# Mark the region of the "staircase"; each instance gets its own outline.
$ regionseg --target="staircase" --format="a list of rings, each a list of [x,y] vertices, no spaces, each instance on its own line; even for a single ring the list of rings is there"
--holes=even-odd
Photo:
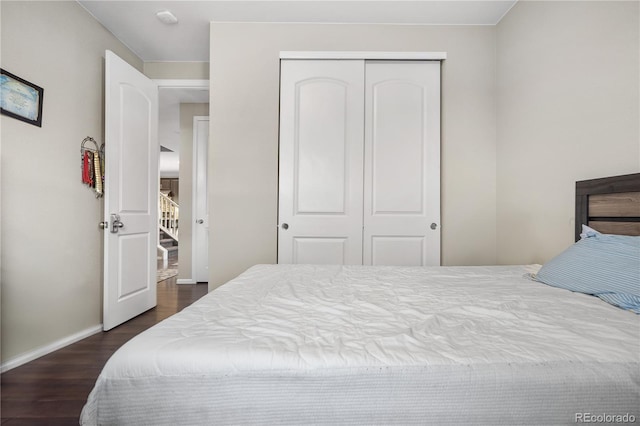
[[[179,205],[164,194],[160,192],[159,195],[159,228],[167,234],[167,236],[173,239],[177,242],[178,240]]]
[[[159,237],[160,245],[169,257],[177,256],[178,251],[179,209],[179,205],[172,200],[166,195],[160,192],[159,195],[159,214],[158,212]],[[165,257],[163,253],[163,258]]]
[[[168,253],[168,258],[176,257],[178,253],[178,241],[171,237],[171,236],[161,229],[159,231],[159,240],[160,244]]]

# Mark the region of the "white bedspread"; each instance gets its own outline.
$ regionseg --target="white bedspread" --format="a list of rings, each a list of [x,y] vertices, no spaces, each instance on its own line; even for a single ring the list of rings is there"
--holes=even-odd
[[[391,424],[457,424],[465,421],[477,424],[573,424],[577,413],[633,415],[640,420],[640,316],[608,305],[597,298],[547,286],[522,277],[526,272],[535,272],[539,266],[489,267],[442,267],[430,268],[286,265],[260,265],[254,267],[182,311],[129,341],[107,362],[83,411],[82,424]]]

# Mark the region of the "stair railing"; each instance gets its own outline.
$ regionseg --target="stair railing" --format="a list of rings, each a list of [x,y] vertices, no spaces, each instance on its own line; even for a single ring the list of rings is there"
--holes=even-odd
[[[178,241],[178,231],[179,209],[179,205],[164,194],[160,192],[159,205],[159,228],[176,241]]]

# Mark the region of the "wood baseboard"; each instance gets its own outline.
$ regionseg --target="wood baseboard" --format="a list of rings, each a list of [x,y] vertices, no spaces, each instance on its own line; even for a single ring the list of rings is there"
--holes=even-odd
[[[46,345],[20,355],[0,364],[0,372],[3,373],[17,367],[72,344],[92,335],[99,333],[103,329],[102,324],[83,330],[79,332],[58,340]]]

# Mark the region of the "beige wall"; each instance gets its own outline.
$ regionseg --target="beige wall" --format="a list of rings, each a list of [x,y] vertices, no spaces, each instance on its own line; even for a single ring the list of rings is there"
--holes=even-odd
[[[110,49],[141,70],[142,62],[120,43],[75,2],[19,2],[1,1],[2,68],[44,88],[43,126],[39,128],[5,116],[1,117],[2,158],[1,163],[1,220],[2,344],[2,363],[26,353],[101,324],[102,264],[102,234],[97,225],[101,219],[102,201],[80,183],[80,144],[84,137],[90,136],[103,141],[103,92],[104,50]]]
[[[211,136],[209,190],[212,213],[210,245],[210,289],[257,263],[274,263],[276,259],[278,149],[279,53],[283,50],[445,51],[449,55],[442,68],[442,260],[445,265],[474,264],[492,264],[496,262],[495,121],[495,28],[490,26],[433,26],[213,23],[211,27]]]
[[[573,242],[574,199],[575,181],[593,178],[640,172],[639,95],[640,26],[638,2],[548,2],[520,1],[497,26],[498,137],[497,142],[497,226],[498,262],[506,264],[543,263]]]
[[[193,116],[209,116],[209,104],[180,104],[180,170],[179,174],[180,202],[180,236],[178,256],[179,256],[178,271],[178,279],[192,280],[192,236],[194,219],[192,210],[193,196],[192,185],[193,187]]]
[[[145,62],[143,68],[144,74],[153,79],[201,79],[205,80],[209,79],[209,63],[203,62]]]

